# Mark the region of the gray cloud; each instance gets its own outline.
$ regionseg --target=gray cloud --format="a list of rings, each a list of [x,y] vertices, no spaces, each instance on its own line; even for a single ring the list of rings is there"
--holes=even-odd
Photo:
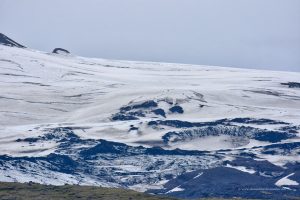
[[[0,31],[19,42],[36,49],[50,51],[56,47],[63,47],[78,55],[114,59],[138,60],[172,62],[212,65],[295,71],[300,71],[300,0],[294,0],[75,0],[47,0],[43,1],[35,0],[0,0]]]

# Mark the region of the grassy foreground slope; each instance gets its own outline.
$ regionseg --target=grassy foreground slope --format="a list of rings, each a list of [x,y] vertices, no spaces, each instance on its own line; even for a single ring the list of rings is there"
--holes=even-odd
[[[142,193],[137,192],[130,190],[111,188],[107,188],[91,186],[87,186],[69,185],[59,186],[45,185],[34,183],[8,183],[0,182],[0,199],[12,200],[12,199],[16,200],[20,199],[21,200],[33,200],[38,199],[43,200],[48,199],[46,200],[54,199],[52,200],[61,199],[87,199],[116,200],[170,200],[175,198],[170,198],[160,197]]]
[[[179,200],[175,198],[155,196],[130,190],[111,188],[107,188],[91,186],[87,186],[69,185],[59,186],[45,185],[34,183],[12,183],[0,182],[0,199],[3,200],[50,200],[71,199],[69,200],[78,199],[87,199],[92,200],[96,199],[103,200]],[[216,199],[201,199],[204,200],[218,200]]]

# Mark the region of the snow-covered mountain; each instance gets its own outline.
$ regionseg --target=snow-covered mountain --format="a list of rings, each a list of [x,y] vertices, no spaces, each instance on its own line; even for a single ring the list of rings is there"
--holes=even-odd
[[[229,197],[238,196],[250,198],[286,198],[300,195],[300,73],[240,69],[192,65],[111,60],[79,57],[71,54],[58,54],[41,52],[26,48],[19,48],[0,45],[0,181],[35,182],[58,185],[67,183],[71,184],[96,185],[111,187],[121,187],[158,194],[189,198],[216,196],[217,197]]]

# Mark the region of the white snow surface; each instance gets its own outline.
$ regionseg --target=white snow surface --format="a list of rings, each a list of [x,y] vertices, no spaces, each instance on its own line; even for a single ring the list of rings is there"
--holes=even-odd
[[[275,185],[280,186],[287,186],[292,185],[296,186],[294,185],[299,185],[299,183],[293,180],[289,179],[289,177],[294,175],[294,173],[290,174],[289,175],[284,177],[276,182]]]
[[[49,142],[40,142],[33,147],[26,143],[14,141],[22,138],[38,136],[45,129],[61,126],[76,127],[75,133],[83,138],[102,139],[121,142],[131,145],[153,146],[148,141],[159,141],[165,133],[177,129],[171,128],[158,130],[150,128],[144,124],[154,119],[165,119],[161,116],[151,115],[150,114],[133,121],[112,121],[111,117],[122,107],[132,103],[152,100],[169,99],[174,105],[179,102],[184,110],[184,114],[175,114],[168,111],[168,103],[159,102],[159,108],[165,108],[166,118],[192,122],[200,122],[211,121],[226,118],[244,117],[263,118],[281,120],[298,125],[300,124],[300,89],[290,88],[280,83],[291,82],[296,82],[300,80],[300,73],[291,72],[268,71],[181,64],[110,60],[82,57],[70,55],[59,55],[28,49],[14,48],[0,45],[0,153],[15,156],[38,156],[47,155],[55,151],[56,144]],[[235,148],[228,143],[229,139],[225,136],[221,136],[216,139],[208,137],[202,140],[196,140],[184,143],[175,143],[169,147],[173,149],[178,148],[190,150],[214,150],[228,148]],[[131,125],[140,127],[138,131],[128,131]],[[250,146],[255,146],[255,141],[250,141]]]
[[[234,166],[227,164],[226,167],[231,168],[233,168],[241,171],[244,172],[251,174],[254,174],[256,171],[252,169],[247,168],[243,166]]]
[[[167,192],[166,193],[166,194],[176,192],[184,191],[186,189],[180,188],[180,186],[178,186],[176,187],[171,190]]]

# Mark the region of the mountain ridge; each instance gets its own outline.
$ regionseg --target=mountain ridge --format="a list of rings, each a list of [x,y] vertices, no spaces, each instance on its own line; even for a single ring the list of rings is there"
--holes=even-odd
[[[1,33],[0,34],[0,44],[8,46],[22,48],[26,48],[26,47],[16,42],[5,35]]]

